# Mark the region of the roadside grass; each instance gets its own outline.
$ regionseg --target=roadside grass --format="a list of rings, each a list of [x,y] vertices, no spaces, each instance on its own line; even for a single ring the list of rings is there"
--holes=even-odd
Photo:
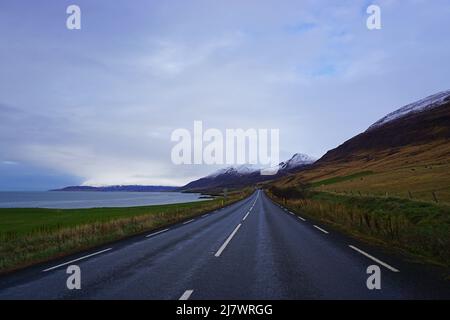
[[[396,248],[413,256],[424,262],[433,263],[448,267],[450,266],[450,206],[398,198],[364,197],[332,194],[323,192],[310,191],[308,192],[302,191],[303,197],[285,197],[281,189],[272,189],[268,194],[276,201],[282,203],[293,211],[301,212],[310,217],[335,226],[347,233],[370,242],[376,242],[390,249]]]
[[[0,209],[0,274],[8,272],[38,263],[98,246],[130,236],[162,228],[216,209],[243,199],[250,194],[251,190],[240,192],[231,193],[224,203],[221,198],[206,201],[176,204],[121,208],[66,209]]]

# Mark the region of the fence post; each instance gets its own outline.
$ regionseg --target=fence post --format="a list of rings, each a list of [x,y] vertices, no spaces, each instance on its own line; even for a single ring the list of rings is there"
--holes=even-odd
[[[413,199],[412,194],[408,189],[409,198],[412,199]]]
[[[434,191],[433,190],[432,194],[435,202],[438,203],[438,200],[436,195]]]

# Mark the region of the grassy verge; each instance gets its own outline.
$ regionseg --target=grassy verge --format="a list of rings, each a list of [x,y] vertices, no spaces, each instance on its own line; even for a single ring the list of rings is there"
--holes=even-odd
[[[176,204],[121,208],[70,209],[66,210],[56,209],[0,209],[0,273],[5,273],[37,263],[80,251],[144,232],[164,227],[238,201],[250,195],[251,189],[230,194],[226,202],[219,198],[207,201]]]
[[[450,266],[450,206],[396,198],[364,197],[340,195],[321,192],[312,192],[305,190],[285,190],[273,188],[268,193],[274,200],[281,203],[295,211],[300,211],[313,218],[336,226],[345,232],[371,242],[375,241],[391,249],[396,248],[413,255],[423,261],[436,263],[448,267]]]

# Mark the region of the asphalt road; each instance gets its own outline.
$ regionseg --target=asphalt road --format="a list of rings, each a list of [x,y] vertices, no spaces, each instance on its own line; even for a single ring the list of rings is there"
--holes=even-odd
[[[368,246],[308,219],[291,213],[274,203],[261,191],[256,191],[253,195],[228,207],[154,233],[121,241],[108,246],[34,267],[0,278],[0,299],[330,299],[429,299],[450,298],[450,282],[440,279],[435,270],[385,253],[376,248]],[[81,270],[81,290],[69,290],[66,285],[68,265],[78,265]],[[381,289],[368,290],[366,283],[368,277],[367,268],[372,265],[379,265]]]

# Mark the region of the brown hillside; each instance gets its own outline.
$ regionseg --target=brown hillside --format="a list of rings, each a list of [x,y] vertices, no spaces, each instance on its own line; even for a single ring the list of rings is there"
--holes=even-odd
[[[309,169],[279,180],[275,184],[279,186],[293,186],[303,183],[312,183],[316,188],[327,191],[378,194],[386,194],[417,198],[425,200],[435,200],[431,192],[435,192],[440,201],[450,202],[450,102],[437,108],[410,115],[388,123],[382,126],[362,133],[347,141],[338,147],[328,152]],[[339,177],[338,181],[326,180],[334,177]]]

